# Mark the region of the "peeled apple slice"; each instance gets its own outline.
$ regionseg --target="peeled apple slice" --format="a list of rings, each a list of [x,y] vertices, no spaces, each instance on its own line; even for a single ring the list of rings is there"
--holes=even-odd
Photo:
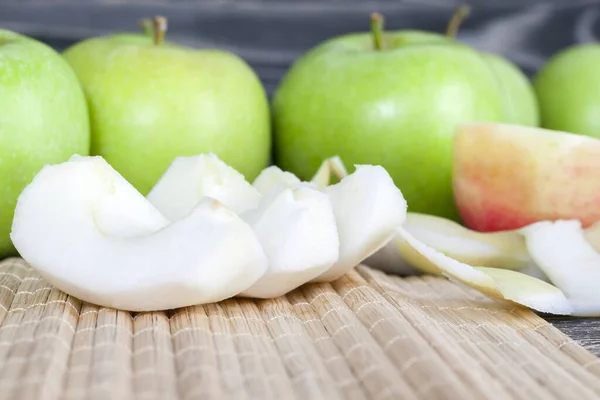
[[[321,187],[325,187],[330,184],[331,176],[332,174],[340,180],[344,177],[348,175],[347,171],[344,164],[339,156],[335,156],[325,160],[320,166],[311,181]]]
[[[418,240],[454,259],[467,264],[485,267],[509,269],[520,269],[530,266],[532,262],[527,250],[523,236],[517,231],[503,231],[483,233],[471,230],[453,221],[444,218],[418,213],[409,212],[403,227],[406,230]]]
[[[267,259],[258,239],[251,227],[233,212],[216,200],[204,198],[185,218],[170,224],[145,198],[100,157],[80,157],[67,162],[44,167],[20,195],[16,206],[11,238],[22,257],[49,282],[70,295],[102,306],[134,311],[161,310],[219,301],[234,296],[254,284],[267,270]],[[134,218],[127,218],[128,213],[136,214]],[[120,227],[115,224],[123,216]]]
[[[364,165],[357,165],[354,172],[342,179],[339,183],[327,187],[323,190],[328,194],[333,208],[340,241],[339,259],[334,265],[321,275],[314,279],[313,282],[329,282],[337,279],[352,269],[365,259],[387,244],[395,234],[395,229],[403,223],[406,215],[407,204],[400,191],[395,185],[392,179],[384,168],[380,166]]]
[[[332,172],[340,178],[348,174],[340,158],[336,156],[323,161],[320,167],[310,182],[301,181],[297,176],[290,172],[281,170],[279,167],[273,165],[263,169],[259,175],[252,184],[262,195],[266,195],[270,191],[276,189],[281,186],[286,187],[294,187],[303,186],[323,189],[323,188],[329,185]]]
[[[474,288],[490,296],[511,301],[531,308],[541,312],[564,315],[569,315],[572,311],[571,305],[561,290],[539,279],[514,271],[503,269],[479,267],[473,267],[455,260],[432,248],[418,240],[405,229],[401,227],[397,229],[398,239],[403,242],[399,248],[404,258],[413,266],[427,272],[444,275]]]
[[[471,230],[453,221],[441,217],[419,213],[409,212],[402,227],[418,240],[440,252],[467,265],[518,270],[525,269],[532,270],[535,266],[528,253],[523,235],[518,230],[491,232],[479,232]],[[366,262],[378,268],[384,268],[390,272],[403,273],[412,273],[398,250],[397,246],[403,246],[404,241],[394,239],[381,252],[386,254],[376,254]]]
[[[289,187],[295,186],[301,183],[301,181],[297,176],[290,172],[284,171],[276,166],[269,166],[261,171],[261,172],[251,185],[262,195],[266,195],[272,190],[280,185],[283,185]]]
[[[184,217],[206,196],[217,200],[236,213],[240,214],[257,206],[260,199],[260,193],[250,183],[246,181],[243,175],[217,157],[214,153],[196,155],[176,157],[167,170],[147,195],[147,199],[169,219],[175,221]]]
[[[554,222],[550,221],[537,222],[522,229],[531,256],[552,282],[564,292],[573,306],[573,315],[580,316],[600,316],[600,255],[586,239],[580,220],[559,220]]]
[[[115,191],[119,188],[131,194],[132,201],[122,203],[119,196],[100,196],[92,199],[97,205],[94,216],[97,227],[104,235],[126,237],[150,234],[170,224],[169,220],[126,180],[101,158],[75,155],[70,158],[69,163],[90,163],[92,159],[98,164],[107,164],[97,170],[106,176],[98,179],[105,186],[109,193]],[[118,174],[118,178],[114,178],[114,174]],[[77,168],[84,168],[78,164]]]
[[[258,208],[242,216],[253,228],[258,236],[269,261],[269,267],[265,274],[251,287],[243,292],[240,296],[263,298],[279,297],[309,281],[324,272],[339,258],[339,243],[337,229],[331,204],[327,195],[317,190],[305,187],[286,188],[270,193],[262,199]]]

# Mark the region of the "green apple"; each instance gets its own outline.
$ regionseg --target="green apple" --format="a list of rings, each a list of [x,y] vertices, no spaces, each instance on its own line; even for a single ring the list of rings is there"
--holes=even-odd
[[[481,52],[482,56],[496,76],[496,80],[499,86],[500,94],[503,104],[504,115],[503,122],[506,123],[535,127],[540,125],[540,111],[535,91],[530,81],[520,68],[508,60],[495,54]]]
[[[354,33],[331,39],[315,47],[294,63],[276,90],[272,104],[276,164],[305,179],[315,172],[322,160],[337,154],[347,164],[379,164],[386,168],[405,196],[412,211],[458,219],[452,191],[452,142],[457,125],[470,121],[507,121],[508,102],[498,80],[506,74],[506,65],[454,40],[452,36],[418,31],[398,31],[381,33],[382,22],[375,16],[372,33]],[[508,92],[520,87],[509,79]]]
[[[528,126],[539,126],[540,122],[539,107],[534,89],[529,79],[519,67],[507,59],[496,54],[485,52],[480,52],[481,56],[485,61],[495,76],[503,106],[503,122]],[[456,38],[459,27],[463,20],[468,17],[471,11],[470,6],[463,3],[457,7],[448,24],[445,37]]]
[[[5,257],[16,253],[9,236],[17,197],[34,176],[46,164],[52,164],[66,161],[75,153],[87,156],[90,145],[90,134],[88,112],[83,92],[73,71],[60,55],[48,46],[34,39],[6,30],[0,30],[0,183],[0,257]]]
[[[541,112],[541,124],[545,128],[590,136],[600,138],[600,115],[598,111],[600,107],[600,44],[583,44],[570,47],[554,55],[538,72],[534,78],[534,87],[537,94]]]
[[[244,175],[249,180],[254,179],[269,162],[271,141],[269,106],[264,88],[253,70],[239,57],[229,52],[210,49],[199,50],[177,45],[165,44],[166,19],[156,17],[153,41],[141,36],[120,35],[87,39],[67,49],[64,55],[77,74],[83,87],[89,104],[92,135],[92,154],[102,156],[140,191],[146,194],[176,157],[212,152]]]

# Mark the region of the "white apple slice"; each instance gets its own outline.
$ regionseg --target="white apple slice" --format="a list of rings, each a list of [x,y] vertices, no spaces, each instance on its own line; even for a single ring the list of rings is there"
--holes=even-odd
[[[339,183],[329,186],[324,189],[328,195],[332,204],[340,241],[340,251],[338,261],[324,273],[313,280],[315,282],[329,282],[337,279],[384,246],[392,239],[396,228],[403,223],[406,215],[407,204],[401,193],[385,169],[381,166],[357,165],[354,172],[342,179]]]
[[[319,168],[311,180],[311,182],[315,183],[321,187],[327,187],[330,183],[332,174],[340,180],[348,175],[347,171],[344,164],[339,156],[334,156],[323,161]]]
[[[82,157],[65,163],[44,167],[20,195],[15,211],[11,239],[22,257],[49,282],[67,293],[98,305],[133,311],[161,310],[218,301],[234,296],[254,284],[267,270],[267,259],[258,239],[251,227],[234,213],[216,200],[205,198],[185,218],[167,225],[163,216],[150,205],[148,201],[100,157]],[[137,216],[133,219],[128,217],[129,212]]]
[[[74,155],[69,159],[69,163],[81,162],[89,166],[90,159],[99,164],[104,163],[106,168],[97,169],[99,174],[104,174],[104,178],[98,177],[99,181],[106,186],[110,194],[118,189],[131,193],[132,200],[125,202],[120,201],[120,196],[111,195],[101,196],[94,199],[97,205],[94,216],[97,227],[104,234],[109,236],[128,237],[150,234],[170,224],[169,220],[126,180],[100,157],[91,157]],[[114,173],[118,173],[118,178],[113,177]],[[82,165],[77,167],[83,169]]]
[[[443,275],[472,287],[490,296],[511,301],[531,308],[541,312],[564,315],[568,315],[572,312],[572,308],[564,293],[558,288],[548,283],[528,275],[515,271],[503,269],[479,267],[473,267],[455,260],[430,247],[413,237],[408,231],[401,227],[397,229],[398,239],[402,242],[399,248],[405,260],[415,267],[425,272]]]
[[[147,199],[169,219],[175,221],[184,217],[206,196],[217,200],[233,211],[239,214],[256,207],[260,199],[260,193],[245,179],[243,175],[217,157],[214,153],[196,155],[176,157],[167,170],[147,195]]]
[[[297,176],[290,172],[284,171],[278,167],[273,165],[263,169],[256,179],[253,181],[252,186],[262,195],[266,195],[272,190],[280,185],[283,185],[287,187],[291,187],[300,184],[301,180]]]
[[[272,191],[262,199],[259,207],[242,216],[255,230],[269,260],[269,267],[265,274],[251,287],[240,294],[247,297],[266,298],[279,297],[309,281],[324,272],[339,258],[339,244],[337,228],[331,204],[326,194],[311,188],[302,186],[294,188],[282,188],[278,191]]]
[[[549,221],[537,222],[521,229],[531,256],[552,282],[564,292],[574,307],[573,315],[580,316],[600,316],[600,255],[586,239],[580,220],[558,220],[553,222]]]

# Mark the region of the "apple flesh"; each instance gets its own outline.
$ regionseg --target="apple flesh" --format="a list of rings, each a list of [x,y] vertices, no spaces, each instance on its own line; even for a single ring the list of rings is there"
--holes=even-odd
[[[482,232],[517,229],[538,221],[564,219],[579,219],[585,228],[600,219],[600,140],[583,136],[531,127],[490,123],[463,124],[458,130],[454,142],[454,161],[453,184],[456,203],[461,217],[467,227]]]
[[[75,71],[84,90],[89,104],[92,135],[91,154],[102,156],[145,196],[175,157],[213,152],[251,181],[269,164],[271,145],[269,106],[265,91],[258,77],[247,63],[232,53],[215,49],[195,49],[154,41],[110,36],[90,38],[74,45],[64,52],[64,56]]]
[[[261,195],[250,183],[246,181],[243,175],[220,159],[216,154],[210,153],[194,156],[182,156],[175,158],[169,167],[153,187],[146,198],[166,216],[173,221],[183,218],[205,197],[210,197],[220,202],[233,211],[239,214],[258,206]]]
[[[237,204],[236,208],[246,210],[241,213],[257,230],[270,256],[270,273],[264,280],[270,279],[283,287],[293,287],[301,277],[308,276],[316,269],[320,269],[325,262],[310,252],[296,251],[319,237],[313,247],[325,249],[322,255],[329,261],[333,239],[330,233],[327,212],[317,193],[325,193],[332,209],[339,242],[339,255],[333,264],[311,280],[315,282],[330,282],[340,277],[387,244],[393,236],[395,228],[401,225],[406,215],[406,202],[386,170],[380,166],[358,165],[353,173],[348,175],[345,167],[337,156],[322,161],[322,172],[314,176],[312,180],[320,183],[302,181],[294,175],[275,166],[265,168],[250,188],[260,193],[261,199],[257,207],[254,203],[254,197],[245,195],[249,184],[228,173],[229,179],[215,177],[210,174],[224,174],[215,168],[206,168],[201,174],[184,168],[172,168],[168,170],[148,197],[166,215],[172,215],[172,205],[176,204],[176,214],[187,215],[202,197],[199,192],[211,197],[210,191],[198,191],[198,187],[205,187],[205,183],[214,181],[221,184],[208,186],[216,190],[214,196],[223,199],[231,199],[227,204]],[[257,298],[267,293],[265,284],[251,294]],[[341,180],[334,185],[326,186],[332,174]],[[277,242],[286,249],[291,249],[288,255],[272,244]],[[273,283],[269,293],[281,293],[280,289]],[[303,208],[311,202],[316,209],[309,212]],[[288,197],[293,193],[300,198],[293,201]],[[220,169],[225,170],[224,163],[219,160]],[[324,231],[310,233],[312,228]],[[197,159],[204,159],[205,155],[198,155]],[[268,227],[268,232],[260,231]],[[171,182],[167,185],[159,183]]]
[[[338,260],[328,270],[311,281],[316,282],[330,282],[337,279],[355,267],[364,260],[386,245],[393,237],[396,228],[402,224],[406,216],[407,203],[401,192],[394,184],[390,176],[382,166],[363,165],[357,165],[354,172],[342,179],[339,183],[324,188],[332,204],[339,236],[340,247]]]
[[[48,46],[38,41],[16,33],[0,29],[0,140],[0,184],[2,189],[0,199],[0,258],[15,254],[15,249],[9,237],[15,207],[19,194],[44,165],[65,161],[75,153],[88,155],[90,144],[90,133],[88,112],[84,94],[73,71],[60,55]]]
[[[268,262],[259,240],[250,226],[233,212],[217,201],[206,197],[183,219],[172,224],[157,210],[128,182],[100,157],[80,157],[64,163],[44,167],[19,196],[12,228],[11,237],[22,257],[50,283],[67,293],[84,300],[104,306],[133,311],[155,311],[219,301],[234,296],[254,284],[266,271]]]
[[[252,185],[261,195],[265,195],[274,189],[280,186],[290,187],[298,185],[302,182],[300,179],[290,172],[281,170],[278,166],[273,165],[264,169],[253,182]]]
[[[242,292],[240,296],[262,298],[272,298],[281,296],[320,275],[330,268],[339,258],[339,238],[332,206],[327,195],[321,191],[301,185],[290,187],[279,187],[262,198],[259,207],[249,211],[242,216],[253,228],[257,235],[269,260],[269,267],[265,274],[251,287]]]
[[[600,280],[600,255],[586,239],[585,233],[579,221],[575,220],[558,220],[556,221],[544,221],[532,224],[522,229],[522,233],[525,237],[528,249],[532,257],[553,283],[563,291],[573,306],[573,315],[582,316],[600,316],[600,293],[597,288]]]

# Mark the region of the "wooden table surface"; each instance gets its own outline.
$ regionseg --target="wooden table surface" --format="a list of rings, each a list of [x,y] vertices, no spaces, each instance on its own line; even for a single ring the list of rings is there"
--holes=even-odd
[[[348,32],[368,29],[368,15],[373,11],[385,13],[387,29],[423,29],[443,31],[450,13],[462,1],[446,0],[413,1],[409,0],[344,0],[197,0],[193,1],[155,0],[145,2],[105,0],[66,1],[56,0],[18,0],[0,3],[0,27],[18,31],[45,41],[59,51],[84,38],[119,31],[135,31],[140,18],[160,14],[169,18],[169,39],[197,47],[217,47],[233,51],[248,61],[260,76],[270,95],[288,67],[302,53],[326,38]],[[555,52],[574,43],[598,41],[600,29],[600,1],[580,0],[470,0],[473,9],[471,17],[462,25],[458,38],[478,48],[501,54],[515,62],[530,76]],[[549,321],[596,355],[600,355],[600,319],[555,318],[549,317]]]

